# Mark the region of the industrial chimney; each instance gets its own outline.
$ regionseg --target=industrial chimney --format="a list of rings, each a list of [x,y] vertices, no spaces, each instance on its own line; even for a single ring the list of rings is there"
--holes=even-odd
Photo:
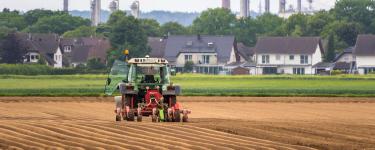
[[[300,13],[302,12],[302,3],[301,5],[302,1],[301,3],[302,0],[297,0],[297,12]]]
[[[63,3],[63,11],[68,12],[69,10],[69,0],[64,0]]]
[[[286,7],[286,0],[279,0],[279,13],[285,13]]]
[[[249,14],[250,12],[250,8],[249,10],[250,6],[250,1],[248,0],[240,0],[240,17],[242,17],[246,18],[250,16]]]
[[[230,10],[231,8],[231,4],[230,0],[222,0],[222,8],[224,8]]]
[[[270,0],[265,0],[265,13],[270,13]]]

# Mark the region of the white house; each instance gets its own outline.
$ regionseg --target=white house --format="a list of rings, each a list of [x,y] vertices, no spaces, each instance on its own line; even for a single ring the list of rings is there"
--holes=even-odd
[[[367,74],[371,72],[375,72],[375,35],[359,35],[357,39],[357,42],[354,49],[354,57],[356,61],[356,63],[357,69],[359,74]]]
[[[231,68],[226,65],[239,62],[246,60],[239,53],[236,46],[236,41],[234,36],[223,36],[183,35],[180,36],[169,36],[167,39],[166,37],[161,39],[149,38],[149,45],[152,49],[150,56],[153,57],[162,57],[167,59],[172,67],[175,67],[177,72],[182,72],[186,63],[189,62],[194,62],[194,67],[193,72],[199,73],[210,74],[218,74],[223,72],[230,73]]]
[[[318,37],[267,37],[259,39],[254,49],[255,53],[256,70],[256,74],[316,74],[316,69],[312,67],[318,63],[322,61],[322,57],[324,52],[321,39]]]

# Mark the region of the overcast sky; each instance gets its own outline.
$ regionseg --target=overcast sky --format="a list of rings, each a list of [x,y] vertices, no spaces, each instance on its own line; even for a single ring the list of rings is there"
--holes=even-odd
[[[157,10],[178,11],[185,12],[200,12],[209,8],[213,8],[220,7],[221,3],[221,0],[140,0],[141,6],[141,11],[150,12],[148,11]],[[63,4],[63,0],[0,0],[0,9],[7,8],[20,10],[25,11],[40,8],[56,10],[62,10]],[[90,0],[70,0],[70,10],[89,10],[90,6]],[[318,10],[321,9],[329,9],[334,6],[335,0],[314,0],[314,8]],[[264,0],[250,0],[251,6],[251,10],[258,12],[259,10],[259,2],[262,1],[262,6],[264,6]],[[129,10],[130,5],[133,0],[120,0],[120,9],[125,10],[123,9]],[[231,6],[233,11],[239,11],[240,0],[231,0]],[[271,12],[278,12],[278,4],[279,0],[271,0]],[[111,0],[102,0],[102,9],[108,10],[108,5]],[[286,0],[288,5],[292,3],[295,7],[296,0]],[[303,7],[308,7],[307,0],[303,0]]]

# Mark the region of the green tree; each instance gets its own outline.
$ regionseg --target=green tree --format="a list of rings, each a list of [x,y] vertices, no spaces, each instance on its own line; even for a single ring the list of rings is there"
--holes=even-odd
[[[22,30],[27,27],[27,24],[24,17],[17,11],[11,11],[7,9],[4,10],[4,11],[0,13],[0,26],[3,26],[9,28],[14,28],[19,31]]]
[[[285,23],[284,19],[276,15],[268,13],[265,13],[265,14],[258,16],[255,20],[258,25],[257,31],[255,31],[261,35],[270,36],[279,36],[286,35],[286,31],[285,33],[282,29],[282,25]]]
[[[160,29],[160,25],[156,20],[152,19],[139,19],[140,23],[146,34],[148,36],[154,37],[161,36]]]
[[[163,24],[160,29],[161,34],[164,35],[169,35],[167,34],[173,35],[177,35],[188,34],[188,30],[183,26],[180,24],[176,22],[168,22],[164,24]]]
[[[320,35],[323,31],[324,27],[328,25],[330,23],[334,21],[335,19],[333,15],[327,11],[320,11],[316,13],[315,14],[308,18],[307,23],[307,34],[311,36],[316,36]]]
[[[358,34],[362,33],[362,29],[363,27],[358,23],[350,22],[348,23],[343,23],[338,26],[337,26],[335,31],[337,36],[343,41],[350,46],[354,46],[355,45]]]
[[[36,10],[32,10],[28,11],[24,14],[25,20],[26,21],[28,25],[32,25],[36,23],[40,18],[53,16],[58,15],[68,14],[66,12],[60,11],[56,11],[40,9],[34,9]]]
[[[26,53],[25,50],[21,44],[21,43],[17,38],[15,34],[16,33],[10,33],[4,40],[2,44],[2,50],[0,55],[2,63],[7,63],[11,64],[22,63],[23,61],[23,57],[25,54]]]
[[[47,17],[40,18],[37,22],[26,30],[26,31],[34,33],[56,33],[61,35],[62,34],[68,31],[73,30],[81,26],[89,26],[90,24],[90,20],[81,18],[82,17],[74,17],[70,15],[66,14],[61,14],[63,15],[58,15]]]
[[[285,32],[289,34],[289,35],[293,35],[294,32],[301,32],[299,36],[306,35],[307,33],[307,28],[306,30],[308,17],[309,16],[302,14],[298,13],[300,14],[295,14],[289,17],[286,21],[284,25],[284,28]],[[300,28],[298,29],[296,31],[296,28]]]
[[[192,73],[191,72],[193,71],[194,67],[194,62],[192,61],[187,61],[184,66],[184,72]]]
[[[241,42],[248,46],[253,46],[256,44],[257,38],[257,32],[259,31],[258,29],[260,28],[256,20],[249,18],[240,18],[236,23],[235,27],[234,32],[239,43],[240,42]]]
[[[232,34],[233,29],[236,21],[236,15],[232,14],[230,10],[221,8],[216,8],[214,9],[208,9],[207,11],[203,11],[200,16],[196,19],[194,21],[192,25],[192,30],[193,28],[194,33],[204,34],[215,35],[225,35]]]
[[[327,51],[325,57],[325,61],[328,62],[333,62],[335,57],[335,43],[334,45],[335,39],[334,39],[335,37],[333,33],[331,33],[328,38]]]
[[[149,53],[150,49],[147,45],[147,37],[145,32],[140,24],[139,20],[136,19],[132,16],[127,16],[125,12],[117,11],[112,14],[109,20],[108,25],[111,31],[109,37],[113,50],[109,52],[110,58],[118,58],[121,56],[124,49],[129,49],[131,57],[143,57]]]
[[[95,27],[87,26],[81,26],[73,30],[65,32],[63,35],[63,37],[68,38],[73,38],[84,37],[97,36],[101,36],[96,34],[96,29]]]
[[[364,26],[366,32],[371,31],[371,30],[370,26],[372,22],[371,22],[375,17],[375,4],[374,0],[340,0],[338,1],[337,1],[334,8],[333,7],[333,11],[335,15],[338,20],[344,20],[350,22],[355,22],[360,24]]]

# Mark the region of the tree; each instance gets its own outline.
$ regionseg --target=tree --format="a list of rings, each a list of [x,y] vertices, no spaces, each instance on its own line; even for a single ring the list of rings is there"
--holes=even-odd
[[[161,36],[160,31],[160,25],[156,20],[152,19],[140,19],[140,23],[145,32],[147,36],[154,37]]]
[[[192,61],[187,61],[184,66],[184,72],[192,73],[191,72],[193,71],[194,67],[194,62]]]
[[[65,32],[63,35],[63,37],[68,38],[72,38],[85,37],[96,36],[101,36],[99,35],[101,34],[97,35],[96,30],[96,28],[95,27],[87,26],[81,26],[73,30]]]
[[[284,19],[276,15],[268,13],[266,13],[262,15],[257,17],[255,20],[258,25],[257,31],[255,31],[261,35],[270,36],[279,36],[286,35],[286,33],[282,31],[282,26],[284,23]]]
[[[308,16],[303,14],[295,14],[291,16],[285,21],[284,28],[285,32],[292,36],[293,32],[301,32],[297,34],[301,34],[299,36],[305,35],[307,34],[306,30],[307,31],[306,27],[307,25]],[[296,28],[300,28],[296,30]]]
[[[372,19],[375,18],[375,4],[374,0],[341,0],[337,1],[333,10],[337,20],[344,20],[350,22],[355,22],[360,24],[365,27],[365,31],[367,32],[371,30],[370,26],[371,24]]]
[[[335,43],[334,35],[335,34],[331,33],[328,38],[327,51],[325,57],[325,61],[328,62],[333,62],[335,58],[335,46],[334,41]]]
[[[173,35],[177,35],[188,34],[188,32],[186,28],[180,24],[176,22],[168,22],[164,24],[163,24],[160,29],[161,34],[164,35],[169,35],[167,34]]]
[[[240,42],[241,42],[248,46],[253,46],[256,44],[257,38],[257,32],[258,32],[260,27],[256,21],[256,20],[249,18],[240,18],[236,23],[235,27],[234,32],[239,43]]]
[[[34,9],[36,10],[32,10],[28,11],[24,14],[25,20],[26,21],[28,25],[32,25],[36,23],[40,18],[53,16],[58,15],[68,14],[66,12],[60,11],[56,11],[40,9]]]
[[[334,16],[330,13],[326,11],[320,11],[316,13],[315,14],[308,18],[307,23],[307,34],[311,36],[316,36],[320,35],[323,31],[324,27],[335,20]]]
[[[230,10],[221,8],[216,8],[214,9],[208,9],[207,11],[203,11],[200,16],[196,19],[194,21],[192,27],[194,33],[204,34],[215,35],[225,35],[232,34],[233,29],[236,21],[236,15],[232,14]]]
[[[291,34],[291,36],[295,37],[299,37],[303,35],[303,33],[302,29],[300,25],[296,25],[295,29],[294,30]]]
[[[105,64],[102,63],[100,59],[101,58],[91,58],[93,59],[89,59],[87,63],[87,68],[91,70],[97,70],[104,69],[106,68]]]
[[[19,31],[22,30],[27,27],[27,24],[23,16],[17,11],[14,11],[6,10],[0,13],[0,26],[3,26],[9,28],[14,28]]]
[[[63,15],[58,15],[47,17],[40,18],[37,22],[26,30],[26,31],[34,33],[56,33],[61,35],[67,31],[73,30],[81,26],[89,26],[90,24],[90,20],[81,18],[82,17],[74,17],[70,15],[66,14],[61,14]]]
[[[338,37],[343,41],[350,46],[354,46],[355,45],[358,34],[362,33],[362,26],[358,23],[351,22],[347,23],[343,23],[338,26],[337,26],[335,31]]]
[[[25,50],[21,44],[21,43],[17,38],[15,33],[10,33],[12,34],[8,34],[8,35],[4,40],[3,44],[2,45],[2,50],[0,55],[2,63],[8,63],[12,64],[21,63],[23,62],[23,57],[25,54],[26,53]]]
[[[113,50],[109,52],[110,58],[118,58],[121,56],[124,49],[128,49],[130,52],[130,57],[144,57],[151,50],[147,45],[147,37],[145,32],[140,24],[139,20],[136,19],[132,16],[126,16],[126,12],[119,11],[112,13],[112,14],[109,20],[108,25],[111,31],[109,34],[109,37],[111,44]]]

